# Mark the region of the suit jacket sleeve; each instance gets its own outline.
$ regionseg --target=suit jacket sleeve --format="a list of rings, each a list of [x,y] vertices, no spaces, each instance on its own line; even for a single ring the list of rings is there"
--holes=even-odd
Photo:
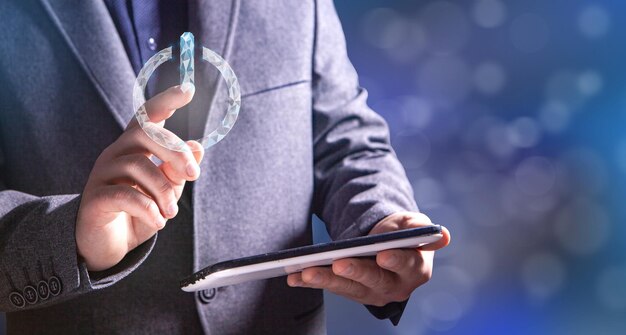
[[[13,190],[7,190],[2,175],[2,154],[0,150],[0,311],[6,312],[23,310],[61,302],[82,293],[112,285],[131,272],[146,258],[154,244],[156,236],[131,252],[117,265],[107,271],[99,272],[88,272],[84,264],[78,256],[75,238],[75,226],[77,213],[81,199],[79,194],[58,195],[39,197]]]
[[[417,211],[412,191],[405,173],[390,144],[388,127],[383,119],[366,105],[367,92],[358,86],[358,77],[348,58],[343,31],[331,0],[318,0],[316,7],[316,20],[313,68],[314,167],[315,194],[314,201],[314,211],[325,223],[332,239],[343,239],[367,234],[375,224],[385,217],[397,211]],[[405,304],[398,303],[393,306],[387,306],[383,309],[368,306],[369,310],[379,318],[391,318],[395,325],[398,321]]]

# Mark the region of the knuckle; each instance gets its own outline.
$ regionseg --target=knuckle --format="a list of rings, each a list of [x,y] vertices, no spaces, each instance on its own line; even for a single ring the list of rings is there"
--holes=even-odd
[[[425,270],[426,265],[427,265],[421,252],[417,251],[412,251],[409,257],[407,257],[406,264],[407,268],[414,272],[421,272]]]
[[[421,258],[420,254],[418,251],[412,250],[407,250],[399,254],[400,259],[402,264],[402,266],[411,268],[415,267],[417,260],[417,258]]]
[[[398,269],[405,268],[408,264],[409,266],[409,258],[406,251],[400,250],[396,251],[394,251],[394,256],[397,257],[397,261],[395,265],[396,266],[393,266],[394,269]]]
[[[379,268],[375,273],[375,274],[370,281],[370,284],[375,287],[384,286],[387,280],[385,277],[386,277],[385,272],[381,269]]]
[[[368,294],[367,293],[365,290],[361,289],[355,289],[351,291],[353,295],[356,299],[362,300],[366,299]],[[350,286],[354,287],[354,283]]]
[[[359,264],[354,264],[352,265],[353,269],[353,272],[351,276],[350,277],[357,281],[362,281],[367,279],[368,278],[367,271],[364,270],[362,266],[359,266]]]
[[[429,279],[432,275],[432,267],[428,264],[425,262],[419,266],[418,271],[421,276],[429,277]]]
[[[158,212],[158,208],[155,203],[151,200],[146,198],[142,200],[142,206],[150,216],[155,217],[157,212]]]
[[[323,272],[319,272],[318,274],[319,278],[319,282],[316,283],[316,285],[321,286],[327,286],[330,284],[332,284],[332,280],[324,273]]]
[[[162,179],[159,186],[158,187],[158,191],[162,194],[169,194],[174,192],[174,189],[170,182],[168,181],[164,178],[162,178]]]
[[[305,269],[305,270],[302,275],[302,278],[304,282],[310,285],[314,285],[314,282],[318,275],[319,276],[320,276],[319,272],[318,272],[314,269]]]
[[[113,191],[111,196],[112,198],[113,199],[117,201],[126,201],[131,197],[130,194],[129,190],[128,190],[125,188],[118,188],[114,191]]]
[[[429,269],[424,269],[424,268],[420,270],[417,281],[418,286],[420,286],[426,284],[432,277],[432,271],[429,267]]]
[[[399,286],[397,282],[393,280],[386,280],[384,284],[380,286],[380,290],[382,290],[383,295],[388,297],[391,296],[393,297],[398,292],[399,288]]]
[[[383,282],[382,280],[381,286],[382,286],[386,288],[392,288],[394,287],[396,282],[395,281],[393,277],[393,276],[388,275],[384,275]],[[384,271],[383,272],[384,274]]]
[[[391,295],[391,297],[392,301],[399,302],[401,302],[409,299],[410,295],[410,292],[406,292],[406,291],[401,290],[399,291],[393,293],[395,294]]]
[[[137,157],[136,156],[132,156],[125,159],[124,166],[125,164],[125,168],[131,175],[142,170],[143,166],[143,162]]]
[[[101,187],[94,187],[92,188],[84,191],[83,196],[82,196],[84,200],[91,199],[89,200],[101,201],[106,199],[110,197],[110,195],[103,191],[105,191],[106,190]]]
[[[330,279],[328,276],[324,275],[322,275],[322,279],[320,281],[317,285],[320,286],[330,286],[334,285],[334,280]]]
[[[104,204],[110,201],[114,198],[113,195],[106,192],[99,188],[97,188],[87,193],[83,193],[83,199],[86,204],[90,204],[94,206],[94,208],[98,208],[102,210]]]
[[[402,220],[405,221],[409,221],[421,218],[422,213],[416,212],[404,212],[402,215]]]
[[[333,288],[338,291],[350,292],[354,291],[354,286],[355,282],[351,280],[347,280],[337,284],[339,285]]]
[[[370,304],[375,306],[378,307],[382,307],[388,304],[390,301],[385,300],[387,299],[379,298],[375,298]]]
[[[340,285],[334,277],[324,274],[320,276],[321,280],[316,284],[318,287],[322,287],[331,290],[339,290]]]
[[[321,274],[321,284],[319,285],[328,286],[337,286],[337,282],[338,282],[337,278],[334,274],[323,271]]]
[[[432,279],[432,275],[433,275],[432,269],[429,268],[429,269],[424,272],[423,276],[425,280],[425,282],[427,282],[431,280]]]

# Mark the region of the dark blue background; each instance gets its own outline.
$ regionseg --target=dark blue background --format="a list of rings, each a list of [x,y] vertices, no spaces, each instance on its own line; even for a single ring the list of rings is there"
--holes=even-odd
[[[335,1],[344,26],[350,56],[361,77],[361,84],[370,90],[369,104],[387,119],[391,127],[392,141],[413,185],[418,206],[435,221],[451,228],[453,244],[437,254],[433,280],[415,292],[398,328],[371,318],[361,306],[330,295],[327,307],[329,334],[626,334],[626,277],[624,207],[626,160],[626,136],[623,131],[626,117],[625,38],[626,3],[619,1],[571,1],[565,0],[379,1]]]

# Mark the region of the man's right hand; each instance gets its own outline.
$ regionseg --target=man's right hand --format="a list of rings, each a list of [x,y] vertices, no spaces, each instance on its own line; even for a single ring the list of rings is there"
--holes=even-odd
[[[186,181],[196,180],[200,174],[199,164],[202,159],[203,151],[201,144],[195,141],[187,141],[188,146],[192,149],[187,152],[177,152],[168,149],[151,140],[134,119],[122,135],[112,144],[103,151],[95,163],[83,192],[76,225],[76,240],[79,255],[85,260],[87,267],[90,271],[99,271],[107,269],[119,263],[128,252],[147,240],[165,226],[167,219],[173,218],[178,212],[177,202],[181,195]],[[178,109],[190,102],[193,96],[194,90],[182,91],[179,86],[175,86],[150,99],[145,105],[150,120],[162,127],[165,121]],[[157,167],[149,158],[153,155],[158,157],[163,163]]]

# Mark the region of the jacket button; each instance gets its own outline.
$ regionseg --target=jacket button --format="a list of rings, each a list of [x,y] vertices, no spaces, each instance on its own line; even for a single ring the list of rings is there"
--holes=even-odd
[[[15,291],[11,293],[10,292],[9,298],[13,306],[17,308],[23,308],[26,304],[26,302],[23,296],[19,292]]]
[[[38,283],[37,288],[38,293],[41,300],[47,300],[50,294],[48,282],[44,280],[43,280]]]
[[[27,303],[31,304],[35,304],[38,300],[38,295],[37,291],[33,286],[29,285],[28,285],[24,287],[23,292],[23,296]]]
[[[156,40],[152,37],[150,37],[147,42],[148,47],[151,51],[155,51],[157,47],[157,45]]]
[[[210,289],[203,290],[198,292],[198,297],[201,303],[206,304],[210,303],[210,301],[214,300],[217,293],[216,288],[212,288]]]
[[[48,287],[50,295],[55,296],[59,295],[61,293],[62,289],[62,283],[60,279],[56,276],[51,276],[48,280]]]

